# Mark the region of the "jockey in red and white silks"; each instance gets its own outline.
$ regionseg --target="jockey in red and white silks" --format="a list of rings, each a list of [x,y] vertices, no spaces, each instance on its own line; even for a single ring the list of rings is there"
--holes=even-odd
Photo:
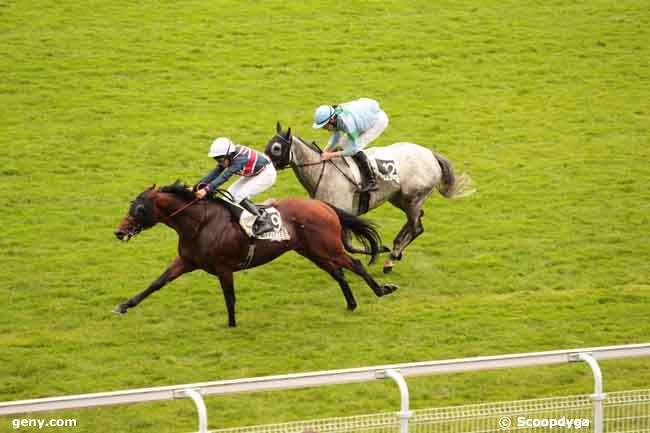
[[[226,137],[219,137],[212,143],[208,156],[217,161],[217,166],[197,183],[195,195],[199,198],[203,198],[213,192],[235,174],[242,176],[226,190],[233,196],[234,202],[257,217],[258,224],[254,231],[256,235],[274,228],[264,218],[260,218],[262,212],[249,200],[274,185],[277,175],[275,168],[266,155],[248,147],[234,143]]]
[[[249,199],[261,193],[271,187],[275,182],[277,174],[274,167],[266,155],[248,147],[234,143],[226,137],[220,137],[212,143],[208,156],[216,160],[218,164],[215,168],[198,182],[199,185],[206,185],[196,193],[202,197],[210,193],[227,181],[232,175],[236,174],[242,177],[232,184],[228,189],[237,204],[245,199]],[[204,190],[205,194],[200,193]]]

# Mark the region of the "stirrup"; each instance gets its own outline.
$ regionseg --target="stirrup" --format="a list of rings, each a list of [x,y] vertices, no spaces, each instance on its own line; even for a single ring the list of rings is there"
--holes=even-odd
[[[253,233],[255,236],[259,236],[263,234],[274,230],[274,226],[267,220],[266,220],[264,215],[258,217],[253,226]]]
[[[362,193],[377,191],[379,189],[376,183],[377,182],[369,182],[366,184],[361,186],[358,191]]]
[[[239,203],[240,206],[252,214],[259,218],[262,214],[261,210],[253,202],[246,198],[242,199]]]

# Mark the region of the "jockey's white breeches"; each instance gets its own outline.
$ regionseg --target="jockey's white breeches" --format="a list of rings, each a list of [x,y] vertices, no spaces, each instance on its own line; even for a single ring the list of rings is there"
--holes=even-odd
[[[273,164],[267,164],[257,175],[249,177],[242,177],[233,183],[227,190],[233,197],[235,202],[238,203],[247,198],[251,199],[253,197],[263,192],[275,184],[277,174]]]
[[[376,120],[372,127],[363,133],[359,135],[356,142],[358,150],[361,150],[381,135],[387,127],[389,123],[388,115],[381,109]],[[351,144],[349,139],[350,138],[343,134],[339,145],[345,149]]]

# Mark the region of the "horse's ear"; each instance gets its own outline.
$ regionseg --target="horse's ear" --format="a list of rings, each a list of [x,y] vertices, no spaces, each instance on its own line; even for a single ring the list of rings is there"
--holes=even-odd
[[[289,127],[286,134],[288,140],[289,139],[291,138],[291,127]]]
[[[278,120],[276,123],[276,132],[279,133],[282,131],[280,122]]]

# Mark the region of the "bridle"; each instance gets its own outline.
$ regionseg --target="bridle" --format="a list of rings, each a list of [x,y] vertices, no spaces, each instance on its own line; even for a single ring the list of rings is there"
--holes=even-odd
[[[128,242],[130,239],[134,237],[140,233],[145,229],[144,225],[136,221],[136,224],[134,224],[125,231],[126,241]]]
[[[194,198],[166,216],[156,215],[157,211],[154,208],[156,207],[154,199],[151,195],[141,198],[144,193],[132,202],[128,215],[128,224],[123,229],[121,225],[117,234],[120,240],[128,241],[143,231],[154,226],[159,222],[162,222],[172,226],[174,225],[172,219],[200,200],[199,198]],[[191,238],[192,240],[197,236],[207,219],[207,204],[204,200],[204,207],[203,214],[195,229],[195,231]]]
[[[292,145],[293,143],[293,137],[291,134],[287,140],[283,135],[278,133],[273,137],[288,146],[288,160],[289,164],[283,166],[280,170],[284,170],[287,166],[291,166],[293,170],[300,168],[318,165],[321,165],[321,170],[313,192],[312,197],[315,196],[323,177],[325,168],[325,161],[321,160],[313,162],[298,164],[294,162]]]
[[[292,155],[293,149],[292,151],[293,134],[288,139],[278,133],[274,137],[289,147],[289,164],[293,169],[312,166],[321,164],[322,166],[314,191],[313,196],[315,196],[324,174],[325,164],[326,162],[330,162],[341,174],[344,178],[348,180],[351,184],[357,186],[357,182],[347,174],[332,160],[325,161],[321,160],[320,161],[304,163],[298,164],[294,162]],[[279,170],[285,169],[288,165],[286,165]]]

